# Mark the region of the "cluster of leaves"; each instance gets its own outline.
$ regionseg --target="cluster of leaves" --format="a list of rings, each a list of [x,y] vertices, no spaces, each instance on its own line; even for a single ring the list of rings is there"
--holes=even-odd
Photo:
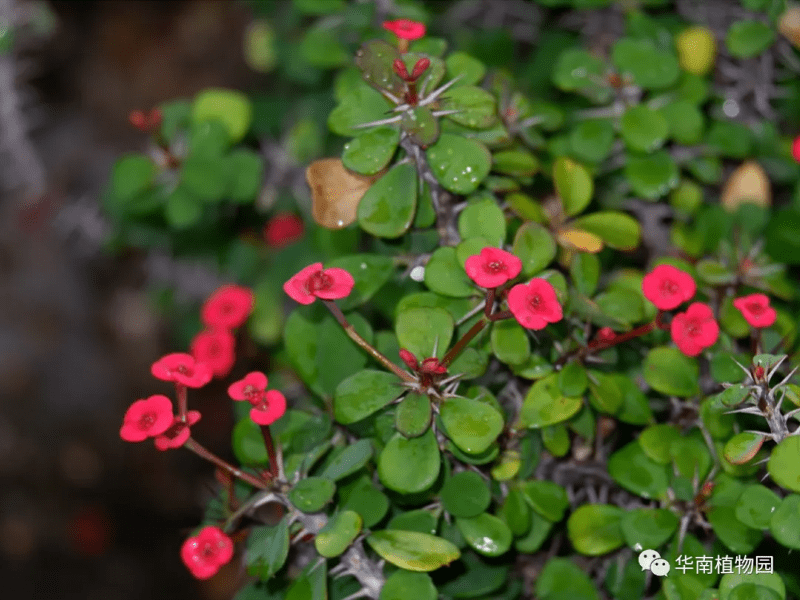
[[[619,599],[780,599],[800,595],[800,581],[787,551],[800,548],[800,436],[796,435],[800,388],[788,379],[797,347],[797,288],[785,266],[800,263],[797,232],[800,168],[791,157],[791,141],[776,123],[736,121],[713,82],[715,51],[741,61],[770,52],[782,2],[743,0],[752,16],[719,33],[682,21],[663,0],[650,12],[624,5],[624,33],[601,52],[555,25],[564,10],[607,7],[604,0],[538,0],[546,27],[524,64],[515,64],[477,33],[452,50],[444,38],[422,37],[405,48],[379,26],[384,18],[409,17],[437,27],[429,5],[397,2],[399,12],[387,16],[377,4],[299,0],[263,4],[245,43],[252,65],[303,88],[302,105],[333,109],[290,124],[282,142],[298,166],[319,157],[326,148],[338,156],[312,162],[307,173],[311,196],[294,200],[286,190],[272,190],[276,203],[257,203],[264,166],[257,153],[239,144],[275,134],[275,102],[217,89],[202,93],[191,103],[166,104],[151,156],[124,156],[115,167],[106,202],[123,242],[148,247],[167,244],[179,253],[213,257],[214,265],[256,291],[248,333],[270,350],[270,381],[303,383],[283,418],[272,425],[285,476],[274,489],[229,488],[209,507],[206,523],[233,529],[244,514],[272,501],[284,505],[280,521],[250,528],[243,560],[254,579],[238,598],[464,598]],[[591,346],[599,331],[620,336],[663,317],[641,292],[644,274],[660,263],[688,272],[721,326],[718,341],[695,358],[682,353],[659,326],[618,345]],[[495,303],[466,275],[465,262],[486,247],[503,247],[522,260],[522,279],[541,278],[553,286],[565,318],[534,334],[512,319],[484,322],[483,302]],[[318,302],[284,311],[283,281],[315,260],[351,273],[355,286],[338,304],[352,332]],[[401,351],[443,361],[458,380],[427,390],[403,388],[401,379],[355,341],[353,334],[393,361]],[[775,574],[682,573],[674,569],[678,555],[721,557],[731,554],[775,556]],[[307,227],[304,238],[283,249],[272,249],[244,233],[281,207],[302,213]],[[259,428],[239,405],[232,446],[239,463],[253,473],[266,468],[270,459]],[[756,290],[777,299],[775,325],[753,331],[733,301]],[[669,212],[672,256],[653,255],[648,232],[633,215],[661,206]],[[660,580],[639,567],[639,550],[657,549],[674,567]],[[291,546],[311,543],[320,558],[305,565]],[[408,72],[428,60],[412,94],[397,62]],[[302,570],[289,580],[287,562]],[[790,106],[798,90],[786,86]]]

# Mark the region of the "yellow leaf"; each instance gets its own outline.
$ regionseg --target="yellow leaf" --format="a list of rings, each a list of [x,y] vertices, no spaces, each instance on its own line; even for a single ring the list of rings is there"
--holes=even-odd
[[[306,178],[311,190],[312,200],[312,216],[319,225],[331,229],[341,229],[351,224],[356,220],[358,203],[375,180],[379,178],[383,173],[379,173],[373,176],[363,176],[350,171],[343,166],[341,159],[337,158],[325,158],[311,162],[306,171]]]
[[[602,239],[594,234],[581,230],[572,228],[559,230],[557,234],[558,243],[569,249],[573,249],[585,252],[596,253],[603,249],[603,244]]]
[[[763,168],[756,161],[749,161],[744,163],[733,172],[723,188],[721,199],[722,206],[729,212],[734,212],[742,203],[752,203],[762,207],[768,207],[771,203],[771,191],[769,178]]]

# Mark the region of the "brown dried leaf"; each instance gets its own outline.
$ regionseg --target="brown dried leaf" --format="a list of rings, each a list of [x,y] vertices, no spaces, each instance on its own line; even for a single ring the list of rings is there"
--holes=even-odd
[[[313,161],[306,170],[306,178],[312,193],[312,216],[319,225],[331,229],[341,229],[351,224],[356,220],[358,204],[363,196],[375,180],[381,176],[383,172],[370,176],[364,176],[353,172],[345,168],[340,158],[326,158]]]
[[[768,207],[771,203],[771,190],[769,178],[763,168],[756,161],[749,161],[744,163],[733,172],[723,188],[721,199],[721,203],[728,212],[735,212],[742,203],[752,203],[762,207]]]

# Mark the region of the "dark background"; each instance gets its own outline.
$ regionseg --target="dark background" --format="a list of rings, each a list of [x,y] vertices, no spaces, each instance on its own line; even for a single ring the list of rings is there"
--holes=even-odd
[[[145,149],[146,136],[129,127],[126,116],[132,109],[148,109],[162,101],[192,95],[209,86],[249,89],[255,77],[242,60],[242,32],[249,19],[248,6],[231,1],[56,1],[48,3],[0,1],[0,23],[24,23],[12,54],[0,55],[0,70],[14,86],[0,85],[0,577],[3,599],[96,599],[231,598],[243,575],[231,564],[209,582],[195,582],[180,560],[179,546],[198,521],[214,487],[212,468],[184,450],[159,453],[150,443],[126,444],[117,437],[124,410],[136,399],[171,390],[149,375],[149,364],[171,350],[169,326],[154,312],[147,289],[154,277],[173,277],[169,262],[157,264],[136,253],[113,256],[103,251],[105,225],[97,202],[113,162],[122,152]],[[230,456],[230,405],[223,389],[211,387],[190,399],[204,414],[192,434],[219,455]],[[19,109],[14,113],[2,112],[10,104]],[[190,285],[199,276],[183,275]]]

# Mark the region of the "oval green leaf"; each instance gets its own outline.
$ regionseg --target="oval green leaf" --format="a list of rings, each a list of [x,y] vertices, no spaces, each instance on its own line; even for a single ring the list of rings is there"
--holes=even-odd
[[[440,416],[449,438],[466,453],[477,454],[483,452],[495,441],[502,430],[504,423],[502,415],[491,405],[473,399],[456,397],[446,399],[440,407]]]
[[[360,420],[372,414],[387,405],[401,394],[398,378],[393,374],[381,371],[367,369],[354,374],[343,381],[337,386],[334,396],[334,413],[337,421],[343,424],[349,424]]]
[[[388,488],[398,492],[408,494],[422,491],[430,487],[437,479],[441,464],[439,448],[433,430],[429,429],[425,434],[419,437],[408,439],[399,433],[395,434],[388,442],[381,453],[378,460],[378,472],[381,482]]]
[[[450,542],[442,538],[424,533],[395,530],[385,530],[376,532],[367,537],[367,542],[377,554],[390,563],[408,571],[427,572],[435,570],[456,560],[461,556],[457,547]]]

